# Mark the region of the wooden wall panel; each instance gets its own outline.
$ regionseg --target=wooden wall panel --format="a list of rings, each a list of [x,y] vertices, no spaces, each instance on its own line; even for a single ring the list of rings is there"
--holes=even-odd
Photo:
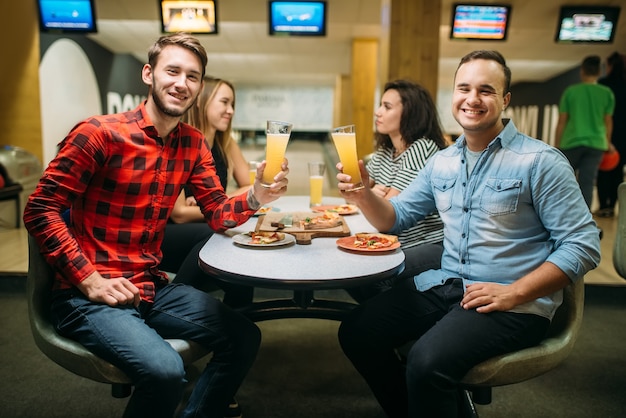
[[[435,100],[437,96],[440,22],[441,10],[441,0],[391,0],[391,16],[390,21],[388,79],[408,78],[419,83],[429,90]]]
[[[0,26],[0,36],[2,43],[3,62],[0,66],[0,79],[2,83],[0,90],[0,145],[13,145],[21,147],[34,154],[41,160],[42,156],[39,87],[39,38],[38,19],[35,1],[14,1],[7,4],[4,16],[7,17]]]
[[[353,123],[355,124],[357,141],[357,151],[359,158],[372,152],[373,148],[374,118],[374,105],[377,82],[378,54],[378,39],[354,39],[352,46],[352,109]]]

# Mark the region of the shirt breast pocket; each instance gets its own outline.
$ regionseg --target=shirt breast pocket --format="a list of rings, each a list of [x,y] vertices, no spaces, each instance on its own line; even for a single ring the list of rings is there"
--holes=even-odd
[[[438,211],[441,212],[445,212],[451,208],[452,204],[452,200],[454,185],[456,181],[456,178],[449,179],[437,178],[432,178],[431,180],[433,187],[433,191],[435,203]]]
[[[518,179],[501,179],[493,178],[487,180],[480,201],[480,207],[483,212],[492,215],[502,215],[514,213],[517,209],[521,188],[522,181]]]

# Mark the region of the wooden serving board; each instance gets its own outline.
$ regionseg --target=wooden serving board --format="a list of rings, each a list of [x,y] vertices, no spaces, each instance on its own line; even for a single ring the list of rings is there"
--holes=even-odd
[[[255,230],[255,232],[266,231],[280,231],[295,236],[297,244],[304,245],[311,244],[312,239],[318,237],[345,237],[351,234],[348,226],[342,216],[339,216],[342,224],[332,228],[308,230],[304,230],[300,225],[300,221],[306,219],[307,217],[312,218],[324,215],[323,214],[311,212],[295,212],[291,213],[273,212],[269,212],[259,217]],[[287,213],[292,215],[292,227],[279,228],[271,225],[273,223],[279,223]]]

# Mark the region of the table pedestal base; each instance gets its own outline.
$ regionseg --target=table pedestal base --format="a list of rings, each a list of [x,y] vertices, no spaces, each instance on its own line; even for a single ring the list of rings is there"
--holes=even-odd
[[[313,290],[297,290],[293,292],[293,299],[276,299],[254,302],[237,310],[255,322],[275,319],[294,318],[312,318],[334,320],[341,321],[357,304],[343,301],[324,299],[315,299]]]

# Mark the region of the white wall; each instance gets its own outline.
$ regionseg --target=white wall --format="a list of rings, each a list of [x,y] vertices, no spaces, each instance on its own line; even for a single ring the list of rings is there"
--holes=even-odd
[[[298,87],[237,85],[236,90],[236,108],[233,123],[233,128],[239,130],[265,130],[266,120],[279,120],[293,123],[293,131],[328,131],[332,128],[333,102],[333,88],[324,86],[306,86]]]

